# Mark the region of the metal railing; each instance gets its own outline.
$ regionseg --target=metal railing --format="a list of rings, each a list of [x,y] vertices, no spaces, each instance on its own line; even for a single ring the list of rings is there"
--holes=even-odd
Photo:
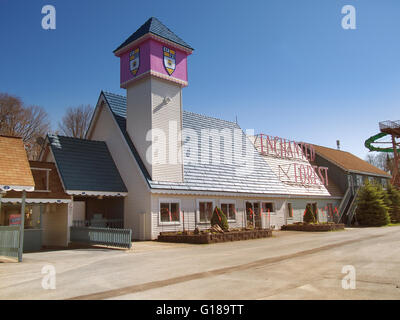
[[[102,245],[118,247],[123,248],[131,248],[132,244],[132,230],[130,229],[99,228],[95,227],[83,227],[72,226],[70,229],[70,236],[71,242],[93,245]]]
[[[353,193],[353,187],[351,186],[349,186],[339,206],[338,211],[338,218],[337,223],[341,223],[340,222],[343,216],[345,210],[350,200]]]
[[[380,130],[389,129],[395,129],[400,128],[400,120],[396,121],[392,121],[389,120],[385,121],[379,122],[379,126]]]
[[[19,238],[20,226],[0,226],[0,256],[12,257],[13,258],[18,258],[19,240]]]
[[[355,216],[355,212],[357,208],[357,200],[360,189],[361,188],[358,188],[355,193],[352,201],[350,205],[349,209],[347,213],[348,217],[347,221],[347,225],[350,226],[354,216]]]
[[[122,229],[124,223],[123,219],[92,219],[90,220],[73,220],[73,224],[71,224],[75,227],[92,227],[105,228],[109,228]]]
[[[342,220],[344,215],[348,216],[347,217],[347,223],[349,227],[354,214],[355,210],[357,206],[357,198],[360,190],[360,186],[357,187],[349,186],[340,204],[338,212],[339,212],[338,219],[337,223],[340,223]]]

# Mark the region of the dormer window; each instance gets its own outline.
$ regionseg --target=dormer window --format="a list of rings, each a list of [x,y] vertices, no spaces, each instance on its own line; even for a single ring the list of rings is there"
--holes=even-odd
[[[50,174],[51,169],[47,168],[31,168],[32,174],[35,184],[35,188],[34,192],[50,192],[49,180]]]

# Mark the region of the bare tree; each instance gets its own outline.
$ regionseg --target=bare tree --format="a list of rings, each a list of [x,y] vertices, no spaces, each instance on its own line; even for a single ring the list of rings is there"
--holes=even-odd
[[[369,163],[373,165],[386,172],[391,173],[393,168],[393,164],[392,157],[387,153],[380,152],[376,152],[376,153],[368,153],[365,160]]]
[[[84,137],[89,126],[93,111],[93,107],[90,105],[81,105],[74,108],[71,107],[67,109],[66,113],[62,119],[62,122],[58,124],[60,132],[67,136],[75,137],[80,138],[84,138]]]
[[[37,159],[38,156],[41,150],[41,146],[37,142],[38,138],[44,138],[49,130],[50,126],[47,113],[42,107],[36,106],[32,106],[24,107],[22,100],[18,97],[4,93],[0,93],[0,134],[4,135],[20,137],[23,139],[28,155],[29,159]]]

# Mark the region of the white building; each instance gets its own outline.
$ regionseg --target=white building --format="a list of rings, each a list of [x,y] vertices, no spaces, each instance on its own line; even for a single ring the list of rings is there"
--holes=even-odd
[[[333,194],[323,185],[311,188],[304,183],[295,185],[279,177],[278,164],[289,160],[267,157],[259,152],[253,143],[236,123],[184,111],[182,107],[182,89],[188,84],[187,71],[187,58],[194,50],[155,18],[151,18],[125,41],[114,53],[121,61],[121,87],[126,89],[127,97],[101,91],[86,139],[105,142],[124,184],[119,190],[100,190],[80,190],[86,196],[90,195],[98,197],[118,196],[123,203],[124,227],[133,229],[133,239],[155,239],[161,231],[167,231],[210,227],[209,221],[214,207],[219,206],[227,215],[230,227],[242,227],[247,226],[279,228],[292,221],[301,221],[306,205],[312,203],[319,220],[327,220],[326,208],[338,207],[342,195]],[[49,153],[41,159],[57,162]],[[79,197],[79,192],[74,194],[74,199]]]

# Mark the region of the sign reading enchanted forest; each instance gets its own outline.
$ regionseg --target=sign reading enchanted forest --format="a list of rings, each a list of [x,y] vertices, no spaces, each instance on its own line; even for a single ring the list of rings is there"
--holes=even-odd
[[[315,161],[315,150],[311,144],[289,140],[283,138],[270,136],[263,134],[256,135],[255,145],[262,155],[280,159],[278,166],[278,171],[279,178],[282,182],[289,183],[307,185],[323,185],[328,186],[328,168],[311,164]]]

